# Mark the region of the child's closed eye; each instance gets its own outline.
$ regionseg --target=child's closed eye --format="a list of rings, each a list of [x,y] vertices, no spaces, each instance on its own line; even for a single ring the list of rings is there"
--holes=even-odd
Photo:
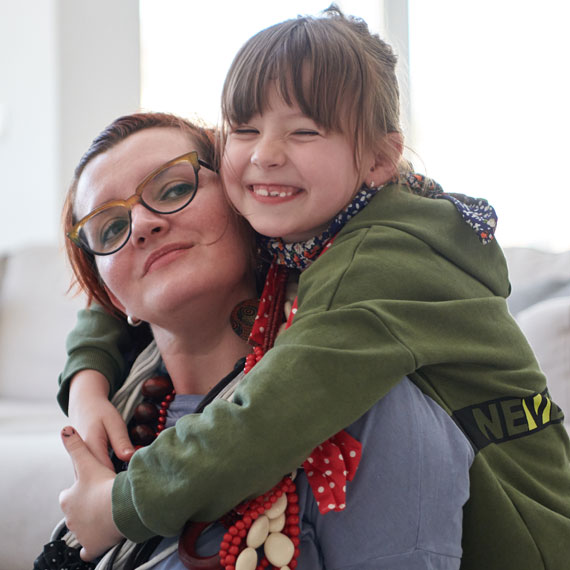
[[[244,127],[238,127],[232,128],[231,133],[232,134],[240,135],[257,134],[259,133],[258,129],[257,129],[253,127],[246,126],[242,126]]]
[[[306,137],[311,137],[320,136],[320,134],[318,131],[310,129],[299,129],[295,131],[294,130],[293,135],[297,136]]]

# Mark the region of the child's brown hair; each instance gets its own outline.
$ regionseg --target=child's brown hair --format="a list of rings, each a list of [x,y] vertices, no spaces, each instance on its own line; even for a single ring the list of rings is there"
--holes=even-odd
[[[251,117],[265,110],[269,88],[275,86],[281,97],[289,104],[296,102],[303,113],[327,130],[354,134],[354,164],[359,165],[362,154],[367,150],[382,153],[382,144],[391,144],[387,133],[400,133],[399,100],[399,89],[395,71],[397,59],[391,47],[376,35],[371,33],[363,20],[344,16],[333,3],[321,17],[300,17],[282,22],[263,30],[248,40],[236,55],[225,81],[222,94],[222,120],[221,144],[223,148],[229,127],[247,122]]]

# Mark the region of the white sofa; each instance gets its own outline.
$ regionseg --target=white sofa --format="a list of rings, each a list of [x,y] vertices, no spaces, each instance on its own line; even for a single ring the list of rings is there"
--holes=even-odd
[[[52,528],[61,517],[58,502],[58,492],[72,482],[71,465],[60,442],[59,431],[67,420],[56,404],[57,377],[65,360],[64,340],[75,321],[76,310],[83,305],[83,299],[65,296],[69,280],[69,273],[62,253],[55,247],[39,246],[22,249],[0,258],[0,456],[2,460],[0,464],[0,570],[31,570],[35,558],[48,540]],[[511,249],[507,251],[514,292],[510,300],[511,308],[534,348],[547,375],[554,400],[570,413],[570,253],[554,254],[525,249]]]
[[[0,257],[0,516],[0,570],[31,570],[35,558],[48,540],[52,527],[62,518],[58,502],[58,492],[73,481],[71,464],[60,441],[59,432],[67,421],[56,402],[57,378],[65,360],[65,337],[75,321],[75,314],[84,301],[66,294],[70,281],[70,275],[62,252],[56,246],[37,246],[24,248]]]

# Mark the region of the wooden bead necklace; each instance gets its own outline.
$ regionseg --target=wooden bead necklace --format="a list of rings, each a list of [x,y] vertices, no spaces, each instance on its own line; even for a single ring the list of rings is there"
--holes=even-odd
[[[133,418],[129,424],[129,434],[134,446],[137,448],[149,445],[164,430],[168,408],[173,400],[176,393],[172,383],[168,376],[157,376],[148,379],[142,383],[141,391],[145,399],[141,403],[137,405],[133,413]]]

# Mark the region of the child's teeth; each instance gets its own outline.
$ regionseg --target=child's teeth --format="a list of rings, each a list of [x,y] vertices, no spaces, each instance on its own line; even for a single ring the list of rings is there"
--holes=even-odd
[[[265,197],[287,197],[292,195],[292,191],[273,189],[268,189],[264,187],[254,187],[253,190],[257,195]]]

